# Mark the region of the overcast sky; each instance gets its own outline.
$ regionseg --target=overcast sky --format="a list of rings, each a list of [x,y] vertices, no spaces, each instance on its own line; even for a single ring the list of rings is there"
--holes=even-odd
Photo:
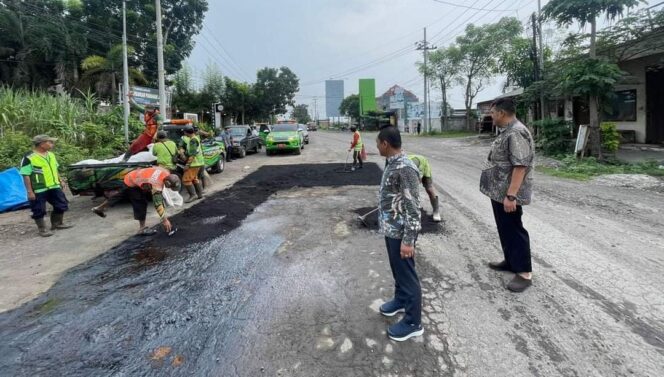
[[[395,84],[401,85],[423,99],[423,80],[416,70],[415,62],[422,61],[422,53],[415,50],[415,42],[423,40],[423,28],[427,26],[428,40],[439,47],[447,46],[462,32],[468,23],[480,24],[497,22],[503,16],[515,16],[524,22],[537,7],[537,0],[387,0],[209,0],[210,8],[206,16],[202,33],[196,37],[196,46],[188,62],[199,78],[206,65],[213,63],[218,65],[224,74],[238,80],[253,82],[259,68],[288,66],[300,77],[300,91],[295,101],[312,106],[314,97],[318,97],[319,116],[324,117],[324,80],[332,78],[345,80],[345,95],[358,93],[358,78],[375,78],[378,96]],[[490,99],[501,93],[503,78],[496,78],[493,84],[478,96],[478,100]],[[463,91],[456,87],[451,94],[450,102],[456,108],[463,108]],[[437,89],[431,89],[433,100],[441,99]]]

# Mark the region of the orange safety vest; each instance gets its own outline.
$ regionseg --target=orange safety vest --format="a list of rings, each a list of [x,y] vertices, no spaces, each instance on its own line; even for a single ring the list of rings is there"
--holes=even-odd
[[[162,191],[164,187],[164,181],[171,173],[166,169],[159,167],[152,167],[148,168],[140,168],[132,171],[125,175],[124,182],[127,187],[142,187],[147,184],[151,186],[153,191]]]
[[[150,137],[154,137],[158,130],[158,126],[157,115],[155,112],[150,113],[146,112],[144,115],[145,125],[144,133]]]

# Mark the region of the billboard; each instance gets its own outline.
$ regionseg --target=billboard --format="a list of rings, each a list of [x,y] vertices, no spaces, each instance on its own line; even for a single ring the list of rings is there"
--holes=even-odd
[[[376,111],[376,90],[375,79],[360,79],[359,82],[360,109],[360,114],[364,115],[371,111]]]
[[[389,106],[391,110],[405,109],[405,106],[404,89],[399,87],[395,90],[393,95],[390,98]]]
[[[326,102],[326,117],[340,117],[341,115],[339,109],[344,98],[344,80],[328,80],[325,82]]]

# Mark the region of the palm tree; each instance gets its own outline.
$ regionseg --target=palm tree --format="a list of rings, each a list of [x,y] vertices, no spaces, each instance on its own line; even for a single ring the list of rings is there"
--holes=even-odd
[[[81,66],[83,73],[81,80],[84,86],[93,87],[99,97],[109,99],[115,104],[118,88],[117,84],[122,75],[123,64],[122,57],[122,45],[114,45],[108,52],[106,56],[94,55],[89,56],[82,61]],[[141,71],[135,68],[129,68],[129,77],[130,83],[146,84],[146,80]],[[135,53],[134,47],[128,46],[127,50],[129,57]]]

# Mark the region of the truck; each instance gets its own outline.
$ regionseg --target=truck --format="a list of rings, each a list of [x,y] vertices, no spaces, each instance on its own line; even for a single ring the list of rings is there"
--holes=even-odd
[[[147,162],[121,162],[78,164],[68,166],[65,174],[72,195],[95,196],[106,196],[110,193],[122,188],[124,176],[135,169],[153,166],[155,161]],[[202,146],[206,169],[212,174],[224,172],[227,149],[222,138],[207,138],[202,141]],[[179,146],[185,127],[194,123],[187,120],[178,120],[170,122],[165,122],[161,130],[167,132],[169,138]],[[178,171],[179,175],[184,172]]]

